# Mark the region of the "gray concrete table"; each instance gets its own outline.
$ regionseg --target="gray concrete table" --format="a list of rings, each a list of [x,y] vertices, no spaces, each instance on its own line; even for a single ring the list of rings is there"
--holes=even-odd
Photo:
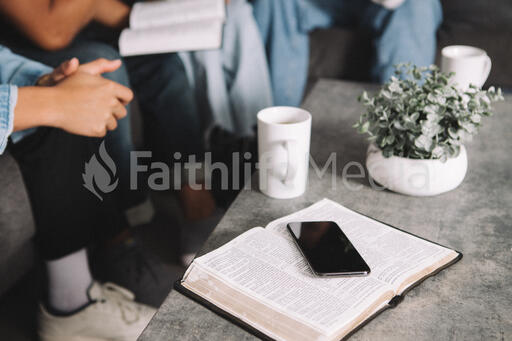
[[[313,114],[312,153],[317,164],[323,165],[332,153],[336,153],[336,170],[334,181],[329,172],[321,179],[311,170],[307,193],[300,198],[282,201],[268,198],[256,190],[242,192],[207,241],[201,253],[213,250],[254,226],[264,226],[272,220],[305,207],[325,197],[372,217],[463,252],[464,258],[453,266],[426,281],[409,293],[398,307],[384,312],[352,336],[350,340],[512,340],[512,132],[512,95],[507,95],[506,100],[495,105],[496,115],[484,120],[480,133],[472,142],[467,144],[469,163],[468,173],[462,185],[454,191],[436,197],[422,198],[405,196],[386,191],[377,191],[371,188],[367,178],[357,179],[342,176],[344,167],[351,162],[364,163],[367,142],[363,136],[358,135],[352,127],[362,110],[356,99],[363,89],[363,85],[347,82],[323,80],[317,83],[303,106]],[[254,340],[253,336],[177,292],[172,291],[140,338],[141,341],[172,340]],[[348,174],[359,173],[355,165],[348,168]]]

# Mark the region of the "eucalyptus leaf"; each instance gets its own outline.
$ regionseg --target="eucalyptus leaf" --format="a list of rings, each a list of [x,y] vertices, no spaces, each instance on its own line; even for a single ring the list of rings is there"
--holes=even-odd
[[[425,67],[419,67],[408,64],[397,64],[395,68],[395,73],[376,95],[371,98],[365,90],[358,98],[366,110],[354,126],[360,133],[365,134],[381,148],[385,157],[396,155],[416,159],[438,159],[444,161],[459,154],[461,144],[476,134],[484,116],[490,116],[492,112],[491,104],[503,99],[502,90],[491,87],[486,91],[473,86],[463,91],[451,85],[450,78],[454,75],[443,73],[435,66]]]
[[[475,114],[471,115],[470,119],[475,123],[479,123],[481,120],[481,116],[478,114]]]

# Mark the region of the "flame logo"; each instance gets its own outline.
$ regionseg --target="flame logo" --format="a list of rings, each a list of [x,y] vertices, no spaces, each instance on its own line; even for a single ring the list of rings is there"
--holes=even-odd
[[[83,186],[87,189],[102,201],[103,201],[103,197],[98,192],[98,191],[104,194],[112,192],[117,187],[119,180],[116,176],[117,169],[113,160],[107,152],[105,146],[105,141],[103,141],[99,148],[99,158],[104,164],[103,166],[94,154],[91,158],[90,161],[85,163],[85,168],[82,177],[84,182]]]

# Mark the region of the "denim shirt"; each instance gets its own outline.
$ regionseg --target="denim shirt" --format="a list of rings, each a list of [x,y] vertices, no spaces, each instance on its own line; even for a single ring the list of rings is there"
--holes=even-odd
[[[31,86],[35,85],[39,77],[52,71],[52,69],[40,63],[25,58],[15,54],[5,47],[0,44],[0,154],[2,154],[7,146],[9,136],[15,144],[24,137],[34,132],[36,129],[29,129],[13,133],[14,111],[17,101],[18,87]]]

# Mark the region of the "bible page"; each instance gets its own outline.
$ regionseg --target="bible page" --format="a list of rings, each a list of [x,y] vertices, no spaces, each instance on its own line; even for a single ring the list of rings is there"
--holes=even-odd
[[[218,20],[203,21],[200,26],[195,23],[188,23],[155,28],[137,29],[136,30],[128,29],[123,30],[119,40],[119,48],[122,56],[126,56],[146,54],[201,50],[208,49],[216,49],[220,47],[222,43],[222,22]]]
[[[374,220],[348,209],[339,204],[328,199],[324,199],[307,208],[269,223],[266,228],[271,231],[286,238],[292,238],[286,228],[287,222],[302,221],[335,221],[340,227],[370,267],[372,273],[366,278],[372,278],[389,284],[398,295],[404,288],[404,283],[411,284],[409,279],[418,277],[419,274],[426,275],[425,270],[429,273],[435,270],[434,265],[456,258],[458,254],[452,250],[406,233]]]
[[[209,274],[248,296],[326,335],[334,333],[351,324],[357,319],[363,320],[378,307],[389,301],[394,294],[388,285],[374,277],[330,278],[314,276],[292,240],[262,228],[254,228],[221,247],[194,260],[192,267],[201,267],[203,273]],[[185,274],[185,282],[194,281]]]
[[[215,19],[223,21],[225,18],[225,0],[169,0],[163,1],[137,2],[133,7],[130,16],[130,29],[139,29],[191,22]]]

